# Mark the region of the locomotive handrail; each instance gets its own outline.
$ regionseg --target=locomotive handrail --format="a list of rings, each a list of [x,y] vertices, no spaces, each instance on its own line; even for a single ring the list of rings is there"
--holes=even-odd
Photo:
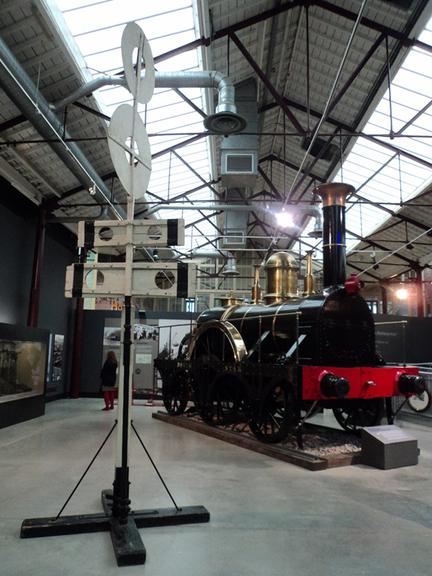
[[[298,316],[302,315],[302,312],[288,312],[284,313],[278,314],[278,318],[284,316],[289,316],[294,315]],[[261,315],[257,315],[259,316],[249,316],[242,318],[242,321],[256,319],[261,319],[264,317]]]
[[[374,322],[375,325],[382,325],[399,324],[408,324],[408,321],[406,320],[403,320],[399,321],[390,321],[378,322]]]

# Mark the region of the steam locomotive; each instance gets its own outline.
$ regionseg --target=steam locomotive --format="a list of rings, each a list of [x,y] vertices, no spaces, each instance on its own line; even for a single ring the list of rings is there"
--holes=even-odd
[[[393,422],[392,397],[422,394],[426,385],[415,366],[386,366],[376,351],[374,321],[369,307],[359,293],[361,286],[356,277],[345,279],[345,205],[347,195],[354,191],[354,187],[343,184],[333,183],[320,185],[317,189],[323,203],[323,294],[313,294],[310,259],[305,283],[306,295],[300,298],[297,291],[297,269],[294,257],[286,252],[277,252],[266,261],[267,293],[262,304],[257,272],[253,292],[253,305],[238,304],[206,310],[198,317],[196,329],[181,346],[177,359],[158,361],[157,366],[162,376],[164,405],[169,413],[178,415],[184,412],[190,400],[194,401],[196,409],[204,421],[216,425],[246,421],[255,436],[265,442],[280,442],[292,428],[299,429],[306,418],[319,407],[331,408],[342,428],[353,431],[378,424],[386,412],[388,422]]]

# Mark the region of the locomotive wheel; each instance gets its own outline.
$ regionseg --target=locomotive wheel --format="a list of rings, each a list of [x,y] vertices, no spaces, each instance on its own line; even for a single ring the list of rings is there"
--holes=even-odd
[[[274,443],[279,442],[285,438],[290,427],[294,424],[295,418],[295,413],[292,390],[291,386],[288,382],[279,380],[268,385],[256,410],[255,415],[251,417],[250,426],[251,430],[256,437],[260,440],[267,443]]]
[[[180,415],[185,411],[189,398],[189,376],[185,370],[177,368],[168,374],[163,381],[162,390],[163,403],[168,413],[172,415]]]
[[[192,337],[187,354],[187,358],[190,362],[193,376],[192,386],[194,398],[198,410],[203,420],[210,424],[217,424],[224,423],[233,418],[234,410],[239,404],[236,396],[238,387],[235,383],[231,393],[231,385],[228,381],[230,377],[225,370],[227,366],[240,363],[246,353],[246,347],[238,330],[228,322],[211,321],[199,327]]]
[[[358,432],[361,428],[378,425],[382,419],[383,413],[383,404],[382,399],[375,399],[371,400],[355,400],[348,402],[342,407],[333,408],[334,415],[338,423],[346,430],[352,432]]]
[[[200,406],[200,414],[204,421],[212,425],[223,425],[232,424],[246,420],[245,413],[245,398],[243,381],[239,375],[230,373],[222,373],[215,376],[208,387],[208,395],[205,402]]]
[[[221,369],[220,361],[214,354],[207,354],[199,357],[193,364],[193,375],[191,385],[192,385],[193,399],[197,409],[202,418],[207,421],[206,419],[208,411],[207,407],[209,400],[209,391],[210,385]]]

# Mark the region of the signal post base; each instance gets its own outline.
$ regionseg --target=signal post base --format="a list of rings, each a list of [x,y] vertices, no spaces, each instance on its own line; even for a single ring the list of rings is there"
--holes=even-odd
[[[57,519],[55,517],[27,519],[23,521],[20,534],[21,538],[28,538],[110,531],[118,566],[144,564],[146,557],[146,551],[140,535],[138,529],[143,528],[209,522],[211,516],[204,506],[187,506],[179,509],[173,508],[168,508],[133,511],[129,514],[126,523],[120,523],[118,519],[112,516],[112,490],[103,490],[102,497],[103,513],[84,515],[77,515],[63,516]]]

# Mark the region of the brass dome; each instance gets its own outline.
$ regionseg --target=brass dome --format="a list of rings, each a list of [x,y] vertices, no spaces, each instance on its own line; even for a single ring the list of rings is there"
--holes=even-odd
[[[298,278],[297,274],[298,266],[295,257],[291,254],[287,252],[276,252],[269,257],[265,265],[267,276],[267,293],[264,299],[267,304],[274,304],[282,302],[287,299],[298,297]]]

